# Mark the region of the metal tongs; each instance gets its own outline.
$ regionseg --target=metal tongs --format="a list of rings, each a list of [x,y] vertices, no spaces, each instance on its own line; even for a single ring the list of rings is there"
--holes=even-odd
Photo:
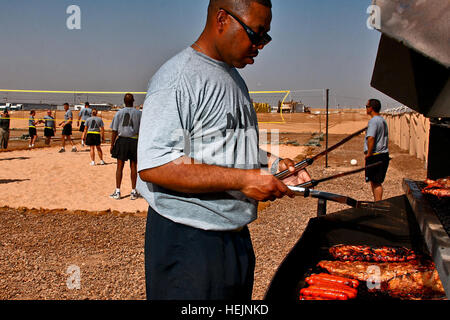
[[[382,164],[382,162],[378,162],[355,170],[341,173],[317,180],[313,180],[294,186],[288,186],[289,189],[293,191],[295,195],[310,197],[337,202],[348,205],[355,208],[359,208],[383,210],[388,210],[388,208],[384,208],[373,202],[363,201],[359,201],[347,196],[311,189],[320,183],[326,181],[353,174],[357,173],[362,171]],[[308,158],[300,162],[295,165],[295,171],[285,170],[274,175],[277,178],[282,180],[306,168],[319,158],[325,155],[367,130],[367,127],[366,127],[350,135],[334,145],[311,158]]]
[[[279,179],[282,180],[304,169],[308,166],[312,164],[316,160],[321,157],[324,156],[350,140],[355,137],[359,135],[363,132],[367,130],[367,127],[364,128],[350,135],[339,142],[311,158],[308,158],[296,164],[295,165],[295,171],[292,172],[287,169],[276,174],[274,176]]]

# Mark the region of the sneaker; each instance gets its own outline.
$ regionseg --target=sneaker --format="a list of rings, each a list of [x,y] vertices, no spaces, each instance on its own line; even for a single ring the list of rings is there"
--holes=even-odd
[[[91,166],[95,166],[95,162],[93,161],[91,161],[90,164]]]
[[[136,192],[132,191],[130,195],[130,199],[133,200],[135,200],[139,198],[139,194]]]
[[[118,200],[121,198],[120,191],[115,191],[114,193],[110,195],[110,199],[111,198]]]
[[[81,146],[84,147],[85,145],[83,139],[81,142]]]
[[[75,146],[72,148],[72,152],[77,152],[77,148]]]
[[[106,164],[102,159],[99,164],[100,165],[105,165]]]
[[[31,143],[30,145],[27,147],[31,149],[32,147]]]
[[[66,149],[62,148],[57,152],[62,153],[66,151],[64,150]]]

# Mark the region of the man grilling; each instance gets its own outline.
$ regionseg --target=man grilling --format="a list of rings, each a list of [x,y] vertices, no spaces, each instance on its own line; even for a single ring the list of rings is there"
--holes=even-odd
[[[167,62],[152,78],[144,105],[138,150],[139,191],[149,203],[145,249],[147,299],[177,299],[188,300],[219,299],[251,299],[254,273],[255,258],[247,224],[256,219],[258,201],[265,201],[294,195],[285,183],[296,184],[311,180],[304,170],[281,182],[271,174],[279,170],[294,170],[294,162],[289,159],[274,161],[272,157],[267,168],[273,168],[272,172],[261,170],[262,164],[267,164],[267,153],[263,155],[258,147],[259,137],[257,118],[245,83],[236,69],[253,63],[258,54],[271,40],[268,34],[272,17],[270,0],[210,0],[206,27],[197,41]]]
[[[368,124],[365,140],[364,147],[366,166],[374,163],[381,162],[381,165],[366,169],[365,178],[366,182],[370,182],[372,191],[374,197],[374,201],[382,201],[383,191],[382,182],[383,184],[389,164],[388,133],[388,127],[384,118],[380,115],[381,105],[380,101],[376,99],[369,99],[366,105],[366,109],[367,113],[371,118]]]

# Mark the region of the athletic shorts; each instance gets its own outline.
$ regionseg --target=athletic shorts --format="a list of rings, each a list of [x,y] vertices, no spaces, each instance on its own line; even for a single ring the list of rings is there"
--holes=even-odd
[[[373,182],[377,184],[381,184],[384,182],[389,164],[390,159],[389,157],[389,153],[382,153],[380,154],[374,155],[366,159],[366,166],[372,164],[376,163],[380,161],[382,162],[382,164],[365,170],[365,182]]]
[[[84,132],[85,127],[85,123],[86,122],[82,121],[80,126],[79,129],[80,132]]]
[[[86,137],[86,145],[91,146],[97,146],[101,145],[101,135],[99,134],[88,133]]]
[[[72,134],[72,125],[69,123],[64,126],[62,131],[62,135],[67,136],[71,136]]]
[[[129,160],[135,162],[137,161],[137,152],[138,140],[136,139],[123,137],[119,137],[116,141],[114,145],[113,149],[111,153],[112,157],[119,160],[125,161]]]
[[[254,279],[255,257],[248,227],[244,227],[241,231],[206,231],[177,223],[165,218],[149,207],[145,235],[145,271],[147,300],[236,300],[247,301],[251,300]]]
[[[54,129],[46,128],[44,128],[44,136],[47,137],[51,137],[55,136]]]
[[[30,127],[29,128],[29,136],[32,137],[37,135],[37,132],[36,128]]]

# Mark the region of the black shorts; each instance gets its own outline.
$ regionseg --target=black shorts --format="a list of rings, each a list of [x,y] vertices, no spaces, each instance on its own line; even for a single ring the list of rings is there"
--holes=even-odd
[[[37,135],[37,133],[36,128],[30,127],[29,128],[29,136],[32,137]]]
[[[137,150],[138,140],[136,139],[131,138],[119,137],[115,143],[111,153],[112,157],[119,160],[124,161],[125,161],[129,160],[135,162],[137,161]]]
[[[44,136],[47,137],[51,137],[55,136],[54,129],[46,128],[44,128]]]
[[[383,153],[374,155],[366,159],[366,166],[372,164],[376,163],[380,161],[382,162],[382,164],[365,170],[365,181],[369,183],[369,181],[374,183],[381,184],[384,182],[389,164],[390,159],[389,157],[389,153]]]
[[[254,279],[255,257],[249,231],[246,226],[240,232],[226,231],[207,231],[176,223],[163,217],[149,206],[145,236],[145,247],[144,252],[145,262],[146,291],[148,300],[236,300],[247,301],[251,300]]]
[[[85,127],[85,123],[86,122],[82,121],[80,126],[79,129],[80,132],[84,132]]]
[[[69,123],[64,126],[62,131],[62,135],[67,136],[71,136],[72,134],[72,125]]]
[[[99,134],[88,133],[86,137],[86,145],[91,146],[97,146],[101,145],[101,135]]]

